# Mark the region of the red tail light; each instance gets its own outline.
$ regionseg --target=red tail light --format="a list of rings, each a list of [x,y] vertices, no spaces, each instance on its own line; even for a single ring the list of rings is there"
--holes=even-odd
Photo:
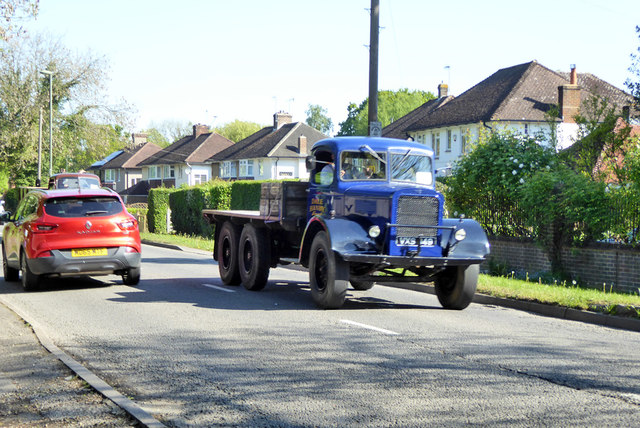
[[[32,223],[28,225],[29,230],[33,233],[40,233],[38,234],[46,233],[50,233],[54,231],[58,226],[57,224],[39,222],[41,223]]]
[[[134,219],[128,219],[122,221],[118,223],[118,226],[123,230],[133,230],[137,229],[137,221]]]
[[[43,251],[43,252],[37,255],[36,257],[51,257],[53,256],[51,252],[52,251]]]
[[[138,253],[138,250],[136,248],[130,247],[126,247],[125,249],[125,253]]]

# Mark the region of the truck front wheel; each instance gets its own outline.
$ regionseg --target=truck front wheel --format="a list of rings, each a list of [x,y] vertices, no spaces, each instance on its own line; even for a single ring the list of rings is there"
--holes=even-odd
[[[330,246],[328,237],[325,231],[321,231],[314,238],[310,249],[309,262],[309,272],[311,293],[314,301],[319,307],[326,309],[331,309],[340,308],[343,304],[345,300],[348,286],[349,270],[349,265],[333,252]]]
[[[467,307],[471,302],[476,290],[479,271],[479,265],[475,264],[474,265],[453,267],[446,268],[438,277],[435,282],[435,290],[439,301],[445,309],[450,309],[461,310]]]
[[[239,227],[228,221],[225,221],[222,226],[216,244],[216,249],[220,276],[224,284],[229,285],[239,285],[241,281],[238,263],[238,247],[240,231]]]
[[[261,290],[266,286],[268,279],[270,267],[270,244],[267,235],[263,229],[259,229],[250,224],[246,224],[243,229],[241,234],[239,246],[239,255],[238,259],[240,276],[244,287],[248,290],[255,291]]]

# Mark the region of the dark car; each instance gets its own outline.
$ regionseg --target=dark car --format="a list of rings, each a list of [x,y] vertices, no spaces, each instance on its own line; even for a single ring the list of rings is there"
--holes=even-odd
[[[100,178],[96,175],[87,173],[61,173],[50,176],[48,184],[48,189],[99,189],[101,186]]]
[[[38,190],[29,191],[19,204],[17,209],[3,229],[2,246],[4,277],[6,281],[16,281],[21,277],[24,290],[35,290],[42,276],[73,276],[118,274],[122,276],[123,284],[136,285],[140,279],[141,243],[136,219],[128,213],[119,195],[108,189]]]

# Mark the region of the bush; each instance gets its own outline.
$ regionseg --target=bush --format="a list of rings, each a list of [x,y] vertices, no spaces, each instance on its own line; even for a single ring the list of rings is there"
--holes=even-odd
[[[258,181],[252,180],[242,180],[233,182],[231,190],[231,209],[238,210],[259,210],[260,205],[261,185],[264,182],[271,181],[273,180],[262,180]]]
[[[481,134],[478,142],[469,153],[458,161],[452,176],[447,179],[448,188],[445,195],[451,215],[464,214],[468,217],[475,218],[490,235],[517,236],[526,234],[518,205],[520,189],[530,176],[538,171],[550,168],[553,162],[554,153],[552,149],[544,146],[533,137],[504,131]]]
[[[169,207],[169,195],[177,189],[166,188],[160,187],[158,188],[150,189],[148,199],[148,209],[147,218],[149,230],[152,233],[167,233],[167,223],[166,218]]]
[[[10,188],[4,196],[5,204],[5,210],[15,213],[17,207],[20,201],[20,188]]]
[[[605,184],[591,180],[588,176],[575,172],[567,167],[561,167],[556,170],[539,172],[531,177],[521,188],[521,206],[529,227],[533,228],[533,233],[537,241],[543,244],[549,254],[554,272],[561,273],[561,251],[565,245],[581,245],[589,241],[602,239],[604,233],[607,229],[611,212],[611,205],[605,191]]]
[[[202,215],[202,209],[229,209],[231,189],[231,184],[225,181],[217,180],[206,184],[192,187],[183,187],[170,194],[169,202],[171,209],[171,219],[174,230],[178,233],[189,235],[197,235],[208,238],[212,236],[213,228],[204,219]]]

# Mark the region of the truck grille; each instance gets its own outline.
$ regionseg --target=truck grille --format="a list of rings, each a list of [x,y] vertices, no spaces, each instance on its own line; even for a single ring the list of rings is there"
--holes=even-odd
[[[396,216],[396,224],[421,225],[430,225],[434,226],[438,225],[439,202],[437,198],[431,197],[407,196],[399,196],[398,205]],[[397,237],[416,237],[420,236],[427,237],[437,237],[437,229],[431,228],[397,227]]]

